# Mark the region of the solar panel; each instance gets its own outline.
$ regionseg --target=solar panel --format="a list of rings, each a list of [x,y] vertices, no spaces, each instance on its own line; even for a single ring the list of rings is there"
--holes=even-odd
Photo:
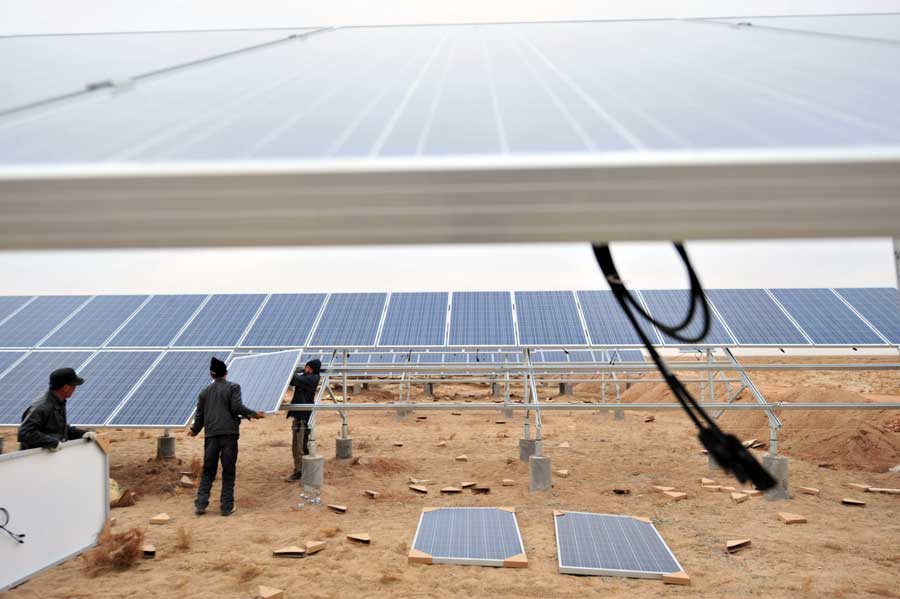
[[[383,293],[346,293],[344,294],[332,294],[329,298],[319,323],[310,342],[310,346],[323,347],[364,346],[373,346],[387,295]]]
[[[12,314],[23,305],[31,299],[31,296],[2,296],[0,299],[0,323]]]
[[[104,424],[138,381],[146,374],[162,353],[157,351],[100,351],[78,373],[86,382],[78,388],[76,393],[67,403],[67,416],[69,423],[76,425],[93,426],[100,426]]]
[[[876,334],[858,317],[829,289],[771,289],[773,294],[813,341],[816,345],[885,345],[884,341]]]
[[[689,290],[643,290],[639,292],[646,303],[650,315],[663,324],[678,324],[684,319],[689,307]],[[706,337],[695,343],[686,344],[671,337],[660,331],[665,345],[706,345],[725,346],[734,345],[735,342],[725,329],[714,311],[710,311],[711,325]],[[686,336],[692,336],[698,334],[701,330],[702,313],[696,312],[692,321],[685,331]]]
[[[305,345],[317,316],[326,298],[326,294],[273,294],[260,313],[241,345],[245,347],[297,347]]]
[[[48,388],[49,373],[58,368],[71,367],[77,370],[91,356],[91,352],[81,351],[42,351],[31,353],[3,376],[0,380],[0,426],[19,426],[23,412],[32,403],[43,395]]]
[[[527,567],[527,559],[513,508],[455,508],[427,508],[422,512],[408,560],[415,563],[452,564],[506,567]]]
[[[158,295],[151,298],[131,320],[108,343],[107,347],[167,347],[207,296],[203,295]]]
[[[0,346],[7,347],[31,347],[35,345],[89,298],[89,296],[43,296],[36,299],[21,310],[0,326]]]
[[[614,362],[645,362],[645,357],[641,350],[624,350],[620,349],[614,351],[611,357]]]
[[[393,293],[390,298],[386,315],[379,342],[379,346],[444,346],[445,327],[447,314],[448,292],[424,292],[422,293]]]
[[[741,345],[770,345],[774,346],[795,345],[809,345],[808,341],[781,309],[763,289],[708,289],[705,293]]]
[[[636,578],[650,578],[661,579],[664,574],[681,572],[682,568],[651,522],[628,516],[611,515],[577,512],[555,512],[554,516],[558,553],[559,573],[568,574],[621,576]]]
[[[172,345],[180,347],[235,347],[265,298],[264,294],[242,294],[240,295],[213,295]]]
[[[537,292],[515,292],[516,309],[520,343],[524,345],[582,345],[587,344],[574,298],[570,291],[539,291]]]
[[[580,350],[574,350],[568,352],[569,362],[578,363],[594,363],[595,361],[594,353],[590,351]]]
[[[835,290],[845,299],[885,337],[892,344],[900,344],[900,312],[897,288],[842,288]]]
[[[509,292],[453,292],[449,342],[450,346],[470,346],[515,345],[511,298]]]
[[[135,312],[147,298],[147,296],[119,295],[110,296],[96,296],[74,316],[42,343],[41,347],[99,347],[123,324],[128,317]]]
[[[159,362],[108,423],[109,426],[164,427],[180,428],[187,425],[195,411],[198,395],[211,381],[209,370],[210,358],[214,355],[220,359],[227,360],[230,352],[194,351],[169,351]]]
[[[13,364],[27,352],[21,351],[0,351],[0,376],[1,378],[5,370]]]
[[[271,413],[277,412],[302,350],[291,350],[234,359],[228,366],[228,379],[241,386],[243,404],[251,410]]]
[[[625,315],[622,311],[611,291],[578,291],[577,293],[592,345],[642,345],[641,341]],[[643,322],[644,329],[649,335],[652,342],[658,342],[658,337],[654,329]]]

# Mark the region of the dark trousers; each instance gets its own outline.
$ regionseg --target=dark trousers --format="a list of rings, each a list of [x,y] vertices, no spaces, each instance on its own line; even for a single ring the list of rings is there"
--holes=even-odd
[[[309,429],[306,422],[295,417],[292,427],[292,450],[294,465],[294,469],[295,473],[302,471],[302,457],[309,454],[307,445],[309,434]]]
[[[204,509],[208,506],[212,484],[216,477],[219,460],[222,465],[222,479],[220,503],[220,508],[224,511],[230,511],[234,505],[234,487],[236,475],[236,464],[238,456],[238,435],[222,435],[220,436],[206,437],[204,447],[204,460],[201,480],[196,499],[195,506],[199,509]]]

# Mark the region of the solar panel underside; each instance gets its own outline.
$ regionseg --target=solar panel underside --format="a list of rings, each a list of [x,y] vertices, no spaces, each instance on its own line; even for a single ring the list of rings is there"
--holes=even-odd
[[[69,367],[77,369],[91,356],[91,352],[81,351],[48,351],[31,353],[3,376],[0,380],[0,426],[19,426],[24,411],[28,406],[43,395],[47,391],[49,373],[57,368]]]
[[[424,292],[422,293],[395,293],[391,295],[379,342],[379,346],[439,346],[444,345],[448,300],[448,292]]]
[[[268,301],[251,328],[241,345],[245,347],[299,347],[305,345],[318,314],[326,298],[326,294],[273,294]]]
[[[440,508],[423,512],[412,545],[411,557],[417,552],[430,557],[432,563],[492,566],[502,567],[509,558],[526,557],[514,512],[498,508]]]
[[[592,345],[612,345],[617,346],[642,345],[641,340],[622,311],[611,291],[578,291],[577,293]],[[647,326],[644,330],[648,333],[652,342],[657,342],[658,338],[657,334]]]
[[[845,299],[885,337],[891,344],[900,345],[900,299],[896,288],[843,288],[835,290]]]
[[[173,344],[178,347],[235,347],[266,296],[262,294],[245,294],[243,295],[213,295]]]
[[[164,427],[182,428],[187,425],[196,407],[198,394],[210,383],[209,368],[210,358],[214,355],[223,361],[228,359],[229,352],[183,351],[169,351],[157,364],[147,377],[109,422],[109,426]]]
[[[585,345],[586,341],[574,297],[570,291],[515,292],[518,331],[520,343],[524,345]]]
[[[96,296],[76,314],[40,345],[43,347],[99,347],[135,312],[147,298],[147,296]]]
[[[37,298],[0,326],[0,347],[33,347],[90,297],[88,296],[42,296]]]
[[[792,345],[809,345],[809,342],[784,312],[763,289],[711,289],[706,291],[707,296],[741,345],[781,346]]]
[[[157,351],[102,351],[97,353],[85,367],[77,372],[86,382],[79,387],[76,393],[67,403],[67,417],[70,424],[89,426],[100,426],[104,424],[138,381],[148,372],[161,353]]]
[[[688,313],[690,293],[686,290],[643,290],[639,292],[646,303],[650,315],[663,324],[672,325],[680,323]],[[711,321],[710,329],[704,338],[694,343],[686,343],[679,341],[660,331],[665,345],[712,345],[720,347],[734,345],[735,342],[725,329],[716,314],[711,309],[710,314]],[[702,312],[698,311],[689,325],[685,330],[685,336],[691,337],[701,333]]]
[[[110,341],[106,347],[167,347],[207,297],[206,295],[159,295],[152,298]]]
[[[813,341],[816,345],[838,345],[842,346],[869,345],[885,345],[885,342],[829,289],[771,289],[773,294]]]
[[[5,296],[0,298],[0,323],[12,314],[29,300],[31,299],[31,296]]]
[[[243,404],[251,410],[270,413],[278,411],[288,384],[295,369],[301,350],[286,351],[234,359],[228,366],[228,379],[241,386]]]
[[[665,574],[680,572],[682,568],[651,522],[627,516],[609,515],[578,512],[566,512],[561,515],[554,515],[558,551],[559,573],[569,574],[621,576],[637,578],[661,578]]]
[[[313,334],[310,345],[316,347],[369,346],[374,345],[377,332],[387,295],[383,293],[347,293],[343,294],[332,294],[329,298],[321,318]]]
[[[453,292],[449,345],[454,346],[488,346],[515,345],[515,339],[512,310],[512,301],[509,292]]]

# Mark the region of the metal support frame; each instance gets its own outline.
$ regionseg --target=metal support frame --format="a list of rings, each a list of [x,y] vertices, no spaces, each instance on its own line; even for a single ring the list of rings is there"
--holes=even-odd
[[[759,404],[765,406],[769,405],[765,398],[743,369],[730,349],[725,348],[724,351],[726,356],[731,364],[739,368],[738,372],[743,382],[742,384],[748,389]],[[770,438],[768,455],[777,457],[778,445],[777,431],[784,426],[778,417],[770,408],[766,410],[770,432]]]

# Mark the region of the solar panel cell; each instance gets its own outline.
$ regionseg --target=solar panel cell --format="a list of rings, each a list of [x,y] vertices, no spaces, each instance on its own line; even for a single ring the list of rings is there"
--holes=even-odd
[[[305,345],[317,316],[325,300],[326,294],[272,294],[241,345],[245,347],[299,347]]]
[[[844,302],[829,289],[772,289],[772,293],[804,330],[815,344],[828,345],[885,345],[884,341],[867,326]]]
[[[383,293],[348,293],[344,294],[332,294],[329,298],[319,323],[314,332],[310,345],[316,347],[369,346],[374,345],[377,332],[387,295]]]
[[[97,353],[85,367],[79,371],[79,375],[85,379],[85,383],[79,387],[76,393],[67,403],[67,415],[69,422],[76,425],[99,426],[104,424],[134,386],[148,371],[162,353],[155,351],[102,351]]]
[[[448,293],[427,292],[425,293],[393,293],[390,299],[379,342],[379,346],[444,346],[445,327],[447,314]]]
[[[108,347],[165,347],[169,345],[191,316],[208,296],[202,295],[159,295],[151,298],[131,320],[118,332],[108,344]]]
[[[586,341],[574,297],[570,291],[547,291],[545,292],[515,292],[516,309],[520,343],[524,345],[585,345]]]
[[[892,344],[900,345],[900,302],[897,289],[893,288],[844,288],[835,290],[845,299],[885,337]]]
[[[3,376],[0,380],[0,426],[19,426],[24,410],[47,390],[49,373],[57,368],[70,367],[77,370],[91,356],[91,352],[79,351],[43,351],[31,353]]]
[[[35,345],[87,300],[90,296],[42,296],[33,301],[0,326],[0,347],[31,347]]]
[[[40,345],[44,347],[99,347],[135,312],[147,298],[147,296],[114,295],[112,296],[96,296],[76,314]]]
[[[213,295],[173,344],[179,347],[233,347],[237,344],[265,298],[263,294],[247,294],[243,295]]]
[[[738,343],[744,345],[809,345],[808,341],[771,297],[763,289],[709,289],[707,296],[737,339]]]

